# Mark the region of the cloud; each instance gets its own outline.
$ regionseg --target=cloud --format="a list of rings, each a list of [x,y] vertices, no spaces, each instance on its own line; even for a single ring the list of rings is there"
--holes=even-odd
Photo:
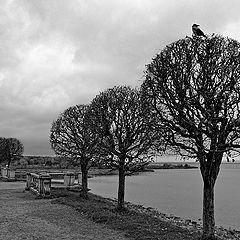
[[[123,84],[137,86],[141,85],[145,64],[149,63],[154,55],[167,44],[191,34],[191,25],[195,22],[201,24],[202,29],[208,34],[215,33],[227,35],[240,40],[238,31],[240,23],[240,3],[236,0],[231,1],[217,0],[210,1],[190,0],[177,1],[141,0],[74,0],[70,1],[62,0],[40,0],[36,1],[26,0],[6,0],[0,2],[0,102],[0,131],[2,136],[15,136],[24,142],[26,154],[47,154],[52,153],[49,147],[48,136],[52,121],[66,108],[76,104],[89,103],[95,95],[109,87]]]

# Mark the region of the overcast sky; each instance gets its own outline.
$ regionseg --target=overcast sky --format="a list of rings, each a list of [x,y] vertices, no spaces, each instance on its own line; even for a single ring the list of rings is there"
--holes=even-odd
[[[152,57],[165,46],[170,43],[186,36],[191,36],[191,24],[196,23],[200,24],[203,31],[207,34],[215,33],[230,37],[240,41],[240,0],[212,0],[101,0],[0,0],[0,137],[15,137],[23,142],[26,155],[49,155],[53,154],[49,144],[49,133],[52,121],[64,110],[69,107],[78,104],[89,103],[99,92],[116,85],[123,85],[140,86],[143,80],[143,73],[146,64],[150,62]]]

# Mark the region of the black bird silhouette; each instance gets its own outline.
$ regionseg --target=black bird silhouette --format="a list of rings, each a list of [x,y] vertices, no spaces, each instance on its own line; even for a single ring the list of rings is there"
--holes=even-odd
[[[195,24],[194,25],[193,23],[192,28],[193,35],[198,36],[202,36],[206,37],[206,36],[199,27],[201,25]]]

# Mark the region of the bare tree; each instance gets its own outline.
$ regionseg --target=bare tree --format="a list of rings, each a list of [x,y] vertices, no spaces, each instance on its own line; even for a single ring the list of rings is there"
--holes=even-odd
[[[14,138],[0,138],[0,155],[1,161],[6,162],[8,166],[9,167],[12,161],[13,161],[17,160],[21,158],[24,151],[24,148],[22,143],[18,139]]]
[[[142,166],[150,162],[149,157],[153,155],[151,148],[155,140],[155,137],[152,130],[153,125],[151,121],[145,121],[149,118],[144,118],[147,111],[141,108],[140,94],[138,90],[125,86],[117,86],[99,94],[93,100],[88,111],[91,127],[99,135],[100,145],[100,151],[105,157],[104,161],[113,169],[118,169],[119,175],[118,198],[118,204],[117,208],[121,211],[124,207],[125,181],[126,173],[139,171]]]
[[[143,97],[145,98],[145,104],[152,109],[152,114],[159,119],[159,126],[164,126],[168,131],[166,138],[169,144],[176,152],[186,156],[195,157],[200,163],[200,168],[204,186],[203,191],[203,239],[214,239],[214,228],[215,224],[214,215],[214,187],[219,171],[222,160],[225,153],[233,152],[237,153],[240,146],[239,138],[240,132],[240,45],[237,41],[219,36],[214,35],[203,40],[199,37],[191,38],[187,37],[169,45],[158,54],[147,67],[146,72],[146,79],[142,86]]]
[[[50,140],[51,145],[53,149],[57,155],[70,157],[74,159],[81,166],[82,176],[82,196],[86,198],[89,196],[87,194],[88,190],[88,171],[91,165],[91,161],[93,161],[96,156],[97,150],[97,145],[98,141],[96,137],[88,127],[88,120],[85,114],[89,106],[83,105],[77,105],[67,109],[59,116],[57,120],[53,122],[51,129]]]

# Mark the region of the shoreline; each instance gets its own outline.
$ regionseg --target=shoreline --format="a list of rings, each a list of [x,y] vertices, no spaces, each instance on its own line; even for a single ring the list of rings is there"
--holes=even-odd
[[[201,233],[202,229],[202,220],[194,221],[196,220],[186,219],[182,218],[173,214],[171,214],[163,213],[156,209],[152,207],[146,207],[148,206],[134,204],[130,202],[125,202],[126,206],[130,209],[141,213],[144,213],[153,217],[157,218],[175,225],[188,230],[195,233]],[[240,230],[230,228],[230,226],[228,229],[221,226],[220,227],[216,226],[215,227],[215,232],[216,236],[221,238],[228,239],[236,240],[240,239]],[[108,199],[115,202],[116,202],[116,199]]]
[[[202,225],[201,221],[194,221],[190,219],[184,219],[178,216],[172,215],[174,214],[169,214],[163,213],[154,208],[141,205],[134,204],[130,202],[125,202],[125,207],[127,211],[134,212],[137,216],[138,214],[142,215],[142,214],[147,216],[154,221],[154,219],[161,221],[181,229],[186,230],[193,239],[197,239],[201,235],[202,229]],[[240,240],[240,231],[235,229],[219,227],[215,226],[215,233],[216,237],[220,240]],[[116,206],[117,199],[110,198],[106,198],[99,195],[93,194],[95,193],[90,193],[91,196],[94,196],[102,200],[98,200],[98,202],[104,201]],[[79,209],[77,203],[72,204],[65,201],[61,201],[55,200],[59,203],[69,205],[74,208]],[[162,230],[168,231],[170,232],[168,228]],[[98,221],[101,223],[101,220]],[[106,217],[106,215],[103,216]]]
[[[191,164],[187,163],[160,163],[162,164],[158,163],[152,163],[152,164],[147,165],[145,169],[147,170],[151,170],[151,169],[155,170],[156,168],[156,170],[161,169],[198,169],[198,167],[196,166],[192,166]]]

